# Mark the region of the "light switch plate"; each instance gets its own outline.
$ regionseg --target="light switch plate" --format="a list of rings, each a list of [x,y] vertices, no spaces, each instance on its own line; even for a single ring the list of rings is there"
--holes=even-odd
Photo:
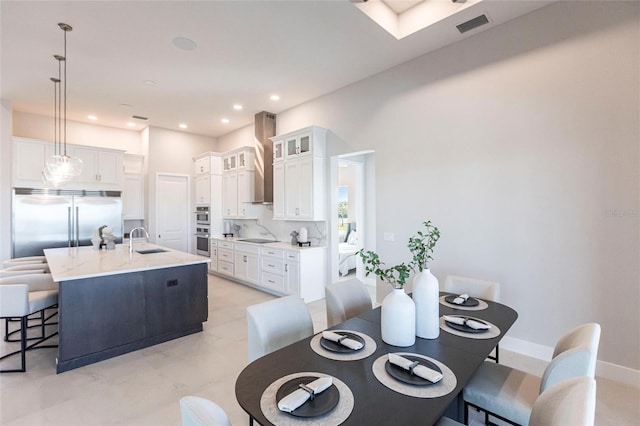
[[[383,235],[384,242],[385,241],[395,241],[395,236],[393,232],[385,232]]]

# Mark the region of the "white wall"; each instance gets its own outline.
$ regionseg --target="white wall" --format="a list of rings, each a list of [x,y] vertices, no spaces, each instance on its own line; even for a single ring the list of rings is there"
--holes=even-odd
[[[376,150],[377,251],[389,265],[410,259],[405,242],[430,218],[442,231],[431,270],[442,280],[450,273],[500,281],[504,302],[516,309],[520,315],[509,336],[551,347],[562,333],[581,322],[596,321],[603,327],[599,359],[640,370],[639,216],[640,69],[639,2],[560,2],[377,75],[306,104],[278,114],[278,134],[313,124],[329,128],[329,154],[370,149]],[[395,232],[395,242],[382,241],[383,232]]]
[[[67,143],[97,147],[101,148],[120,149],[132,154],[143,154],[141,139],[141,130],[126,130],[103,126],[72,121],[67,121]],[[54,118],[17,111],[13,111],[13,136],[50,141],[54,141]]]
[[[153,242],[157,236],[155,218],[155,206],[156,174],[163,173],[193,176],[193,157],[198,154],[209,151],[218,151],[215,138],[170,130],[156,127],[149,127],[143,136],[145,148],[148,157],[147,170],[147,222]],[[193,185],[190,199],[194,200]],[[186,206],[191,212],[193,206]]]

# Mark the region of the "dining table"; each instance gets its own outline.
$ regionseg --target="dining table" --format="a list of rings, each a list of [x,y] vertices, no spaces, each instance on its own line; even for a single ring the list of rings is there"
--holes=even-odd
[[[303,426],[308,425],[433,425],[443,416],[462,421],[464,416],[462,390],[516,320],[518,316],[515,310],[501,303],[478,299],[480,305],[470,308],[449,303],[454,295],[441,292],[439,300],[440,322],[440,334],[435,340],[416,337],[415,343],[408,347],[393,346],[383,342],[381,334],[381,307],[376,308],[338,324],[328,330],[357,337],[365,344],[363,349],[348,354],[327,352],[321,332],[275,351],[253,361],[243,369],[236,380],[235,391],[238,404],[249,414],[249,419],[263,425]],[[309,381],[322,376],[330,376],[337,388],[338,405],[329,412],[316,416],[296,415],[295,411],[288,413],[278,410],[277,403],[282,397],[284,386],[295,379]],[[387,364],[390,353],[399,354],[413,360],[424,361],[442,371],[443,379],[433,384],[421,385],[398,380]],[[487,333],[459,331],[443,320],[443,316],[458,316],[464,318],[474,318],[491,326]]]

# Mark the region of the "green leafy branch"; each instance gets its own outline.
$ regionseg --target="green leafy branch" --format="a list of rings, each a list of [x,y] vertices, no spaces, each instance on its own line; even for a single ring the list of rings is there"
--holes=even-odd
[[[440,232],[438,228],[433,225],[431,221],[423,222],[425,227],[425,231],[418,231],[414,236],[409,238],[408,247],[413,256],[412,261],[409,266],[414,272],[417,268],[420,271],[427,268],[428,261],[433,260],[431,255],[436,244],[440,237]]]
[[[395,288],[402,288],[410,274],[411,270],[410,266],[403,263],[387,268],[383,268],[384,262],[380,261],[378,254],[372,251],[366,251],[362,249],[357,252],[357,253],[361,258],[365,267],[366,277],[373,273],[383,281],[390,283]]]

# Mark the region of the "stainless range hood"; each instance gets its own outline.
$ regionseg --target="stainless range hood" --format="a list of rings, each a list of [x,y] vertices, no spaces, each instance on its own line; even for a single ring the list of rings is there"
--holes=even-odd
[[[270,138],[276,135],[276,115],[265,111],[255,114],[255,154],[254,158],[255,166],[255,174],[254,203],[269,204],[273,204],[273,168],[272,164],[273,158],[273,144]]]

